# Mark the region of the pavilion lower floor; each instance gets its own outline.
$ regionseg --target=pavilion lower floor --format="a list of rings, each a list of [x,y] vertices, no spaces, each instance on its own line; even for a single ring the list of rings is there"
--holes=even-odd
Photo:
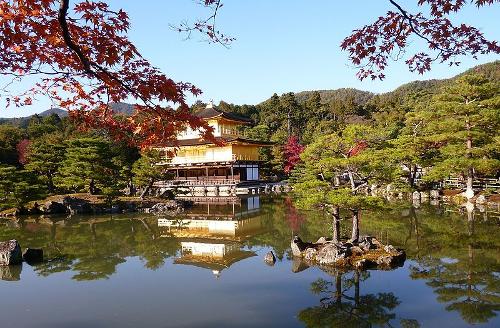
[[[229,162],[227,163],[203,163],[198,165],[186,166],[169,166],[167,170],[173,178],[174,181],[189,185],[232,185],[247,181],[259,181],[259,164],[255,162]]]

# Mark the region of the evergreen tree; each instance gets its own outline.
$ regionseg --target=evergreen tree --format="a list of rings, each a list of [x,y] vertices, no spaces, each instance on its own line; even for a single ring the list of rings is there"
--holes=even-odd
[[[474,178],[479,174],[488,174],[494,173],[500,169],[500,146],[498,135],[500,128],[500,87],[498,83],[492,82],[477,74],[468,74],[457,79],[452,85],[445,87],[441,93],[435,97],[431,107],[417,114],[424,127],[424,133],[428,142],[434,145],[428,149],[439,149],[439,158],[435,158],[432,168],[425,179],[432,180],[440,180],[452,174],[460,175],[466,179],[466,195],[469,199],[474,196],[473,186]]]
[[[12,207],[21,208],[30,201],[42,198],[45,194],[44,188],[40,185],[36,176],[27,171],[15,169],[17,167],[0,164],[0,209]]]
[[[361,209],[379,206],[381,201],[378,197],[368,196],[366,192],[370,184],[391,179],[392,167],[386,165],[383,138],[373,129],[363,126],[351,125],[340,134],[333,134],[321,137],[314,143],[306,147],[302,156],[303,166],[296,173],[294,179],[294,190],[298,197],[298,205],[304,208],[318,206],[326,210],[332,217],[333,241],[340,241],[340,209],[344,208],[350,211],[352,219],[352,226],[351,241],[356,242],[359,237],[359,218]]]
[[[159,151],[151,149],[142,153],[140,158],[133,164],[133,169],[132,169],[134,176],[133,180],[135,185],[139,187],[144,188],[140,196],[142,198],[148,193],[153,186],[155,182],[168,178],[163,167],[155,165],[161,161],[161,155]]]
[[[83,137],[68,141],[66,151],[65,158],[59,170],[60,174],[55,181],[56,185],[61,188],[71,191],[88,191],[90,194],[94,194],[106,187],[109,187],[116,183],[117,172],[120,170],[113,164],[110,147],[110,143],[105,139],[93,137]]]
[[[287,138],[294,134],[301,136],[301,128],[304,124],[303,120],[304,116],[303,108],[297,101],[294,93],[290,92],[285,94],[280,97],[280,105],[282,112],[283,118],[286,123]]]
[[[43,118],[36,114],[31,117],[27,128],[27,132],[30,139],[35,139],[40,137],[44,135],[53,133],[57,131],[62,131],[63,126],[61,118],[56,114],[54,113],[50,115]]]
[[[60,136],[55,135],[53,136],[37,140],[30,144],[28,151],[28,162],[25,166],[26,169],[37,174],[43,178],[49,193],[53,193],[55,189],[54,183],[54,179],[58,172],[64,159],[65,147]]]

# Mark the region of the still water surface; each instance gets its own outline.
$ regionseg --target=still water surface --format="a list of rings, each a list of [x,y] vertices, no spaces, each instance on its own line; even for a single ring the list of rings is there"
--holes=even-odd
[[[464,327],[471,326],[500,327],[500,246],[498,213],[477,211],[469,216],[452,207],[424,205],[417,209],[401,204],[388,211],[363,213],[361,231],[406,249],[409,258],[403,267],[392,271],[347,272],[343,273],[311,267],[292,259],[289,247],[290,239],[295,233],[310,241],[328,233],[329,223],[320,212],[299,212],[289,198],[253,198],[235,199],[229,204],[198,204],[187,213],[175,218],[141,214],[87,217],[29,218],[17,221],[0,221],[0,240],[17,238],[23,247],[41,247],[50,261],[36,266],[0,267],[0,309],[1,327],[328,327],[363,327],[376,326],[399,327]],[[279,259],[274,266],[265,265],[262,257],[272,249]],[[348,222],[344,222],[343,233],[348,236]]]

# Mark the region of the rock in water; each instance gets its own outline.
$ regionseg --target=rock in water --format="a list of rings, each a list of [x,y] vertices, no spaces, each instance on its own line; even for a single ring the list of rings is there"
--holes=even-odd
[[[22,256],[25,262],[29,264],[31,264],[43,262],[43,250],[41,249],[36,249],[28,248],[23,252]]]
[[[342,260],[346,259],[350,254],[349,248],[338,245],[332,244],[327,244],[323,248],[319,250],[316,256],[316,260],[321,264],[326,265],[330,265],[335,264]]]
[[[315,248],[307,248],[305,252],[304,258],[307,260],[312,261],[314,261],[316,259],[317,251]]]
[[[22,269],[22,265],[20,263],[20,265],[0,266],[0,280],[9,281],[19,281]]]
[[[47,201],[41,208],[41,212],[45,214],[64,214],[68,212],[68,211],[67,207],[63,204],[59,202],[51,201]]]
[[[379,242],[375,237],[369,236],[364,236],[360,238],[358,245],[363,251],[368,251],[374,249],[378,249],[383,247],[382,243]]]
[[[264,260],[266,263],[267,264],[272,265],[276,262],[276,258],[273,252],[271,251],[269,251],[265,256]]]
[[[291,242],[291,248],[293,256],[303,257],[302,251],[303,253],[308,247],[312,247],[315,246],[311,243],[307,243],[302,241],[299,236],[294,236],[294,237]]]
[[[11,241],[0,242],[0,265],[13,265],[22,263],[22,255],[21,248],[17,240],[9,240]]]

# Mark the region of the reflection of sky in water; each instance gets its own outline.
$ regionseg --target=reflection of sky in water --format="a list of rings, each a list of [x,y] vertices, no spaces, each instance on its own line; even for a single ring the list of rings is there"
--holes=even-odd
[[[183,228],[178,231],[149,224],[148,230],[136,220],[126,220],[96,225],[93,240],[91,230],[86,227],[73,236],[71,242],[84,252],[92,252],[104,236],[115,240],[105,242],[125,244],[117,252],[136,251],[139,255],[125,255],[125,262],[116,264],[116,270],[103,279],[77,282],[73,277],[79,272],[74,268],[43,277],[37,274],[31,266],[24,264],[18,281],[0,281],[2,327],[147,327],[152,326],[205,327],[209,326],[228,327],[244,326],[261,327],[291,327],[303,325],[296,316],[305,309],[319,306],[322,295],[311,294],[311,283],[319,278],[334,282],[336,278],[315,267],[296,273],[292,272],[292,262],[285,256],[273,266],[266,265],[262,260],[267,251],[288,244],[291,233],[284,222],[282,205],[267,206],[261,200],[262,210],[237,219],[253,220],[251,229],[228,231],[226,227],[209,231],[208,227]],[[393,327],[401,326],[401,319],[416,319],[422,327],[461,327],[468,326],[456,311],[445,311],[447,303],[439,303],[435,291],[427,283],[427,279],[410,279],[410,269],[422,263],[428,263],[430,253],[437,253],[433,247],[426,249],[426,239],[435,240],[424,228],[419,240],[417,258],[410,257],[402,268],[392,271],[371,271],[368,279],[359,283],[360,296],[394,293],[400,303],[397,307],[387,311],[396,315],[390,322]],[[145,268],[147,260],[139,251],[147,243],[160,243],[168,240],[175,237],[178,242],[177,251],[155,270]],[[216,261],[236,252],[246,252],[258,255],[240,258],[221,269],[207,266],[173,264],[184,256],[200,256],[204,262]],[[440,246],[437,263],[447,266],[465,265],[468,252],[467,245],[460,250]],[[29,232],[19,238],[42,238],[43,234],[49,234],[50,229],[36,230],[36,224],[29,224]],[[498,315],[486,322],[486,326],[500,326]],[[56,232],[57,246],[64,248],[64,234],[59,237]],[[399,229],[394,228],[393,238],[405,241],[406,235],[395,235]],[[354,297],[354,287],[345,291],[345,297]],[[415,236],[413,231],[407,245],[414,247]],[[230,204],[224,214],[229,217],[234,213]],[[142,238],[152,233],[156,234],[154,239]],[[316,235],[310,231],[302,231],[303,235]],[[499,279],[497,271],[489,276]],[[480,230],[482,223],[477,222],[476,231]],[[435,222],[427,216],[423,221]],[[326,231],[327,223],[318,231]],[[497,261],[492,269],[498,268],[498,257]]]

